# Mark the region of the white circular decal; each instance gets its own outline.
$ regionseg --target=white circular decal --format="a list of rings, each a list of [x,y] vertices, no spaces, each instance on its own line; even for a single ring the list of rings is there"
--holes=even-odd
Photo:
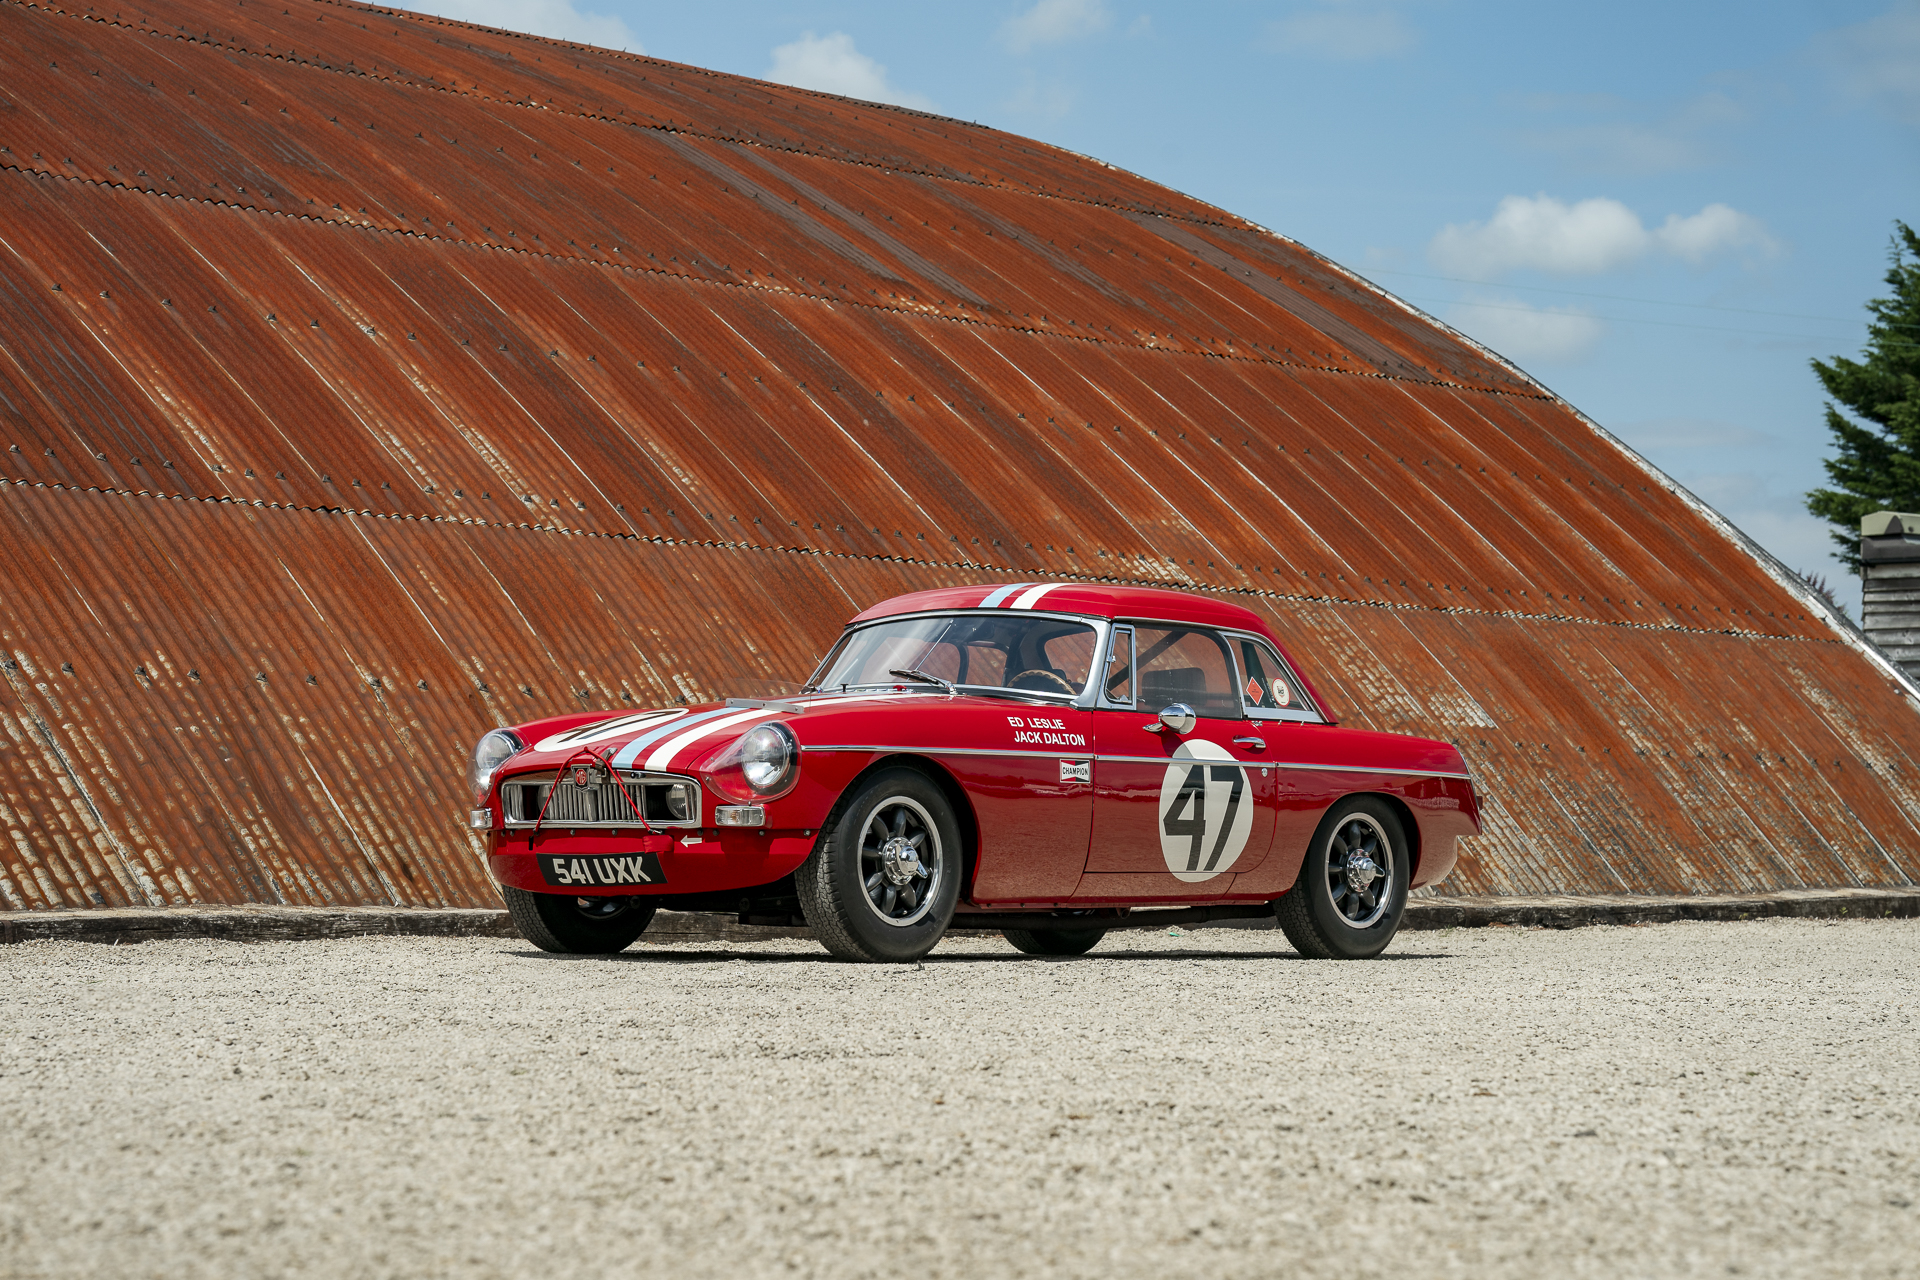
[[[667,722],[689,713],[684,708],[667,711],[649,711],[622,716],[582,726],[570,731],[549,736],[534,744],[534,751],[543,753],[564,750],[576,750],[581,747],[637,733],[649,727]]]
[[[1279,678],[1274,678],[1271,682],[1271,689],[1276,705],[1280,707],[1286,707],[1290,705],[1291,699],[1291,692],[1286,682]]]
[[[1178,880],[1191,883],[1207,880],[1229,870],[1248,844],[1255,806],[1249,775],[1225,748],[1205,740],[1190,740],[1177,749],[1163,779],[1159,808],[1162,852],[1168,868]]]

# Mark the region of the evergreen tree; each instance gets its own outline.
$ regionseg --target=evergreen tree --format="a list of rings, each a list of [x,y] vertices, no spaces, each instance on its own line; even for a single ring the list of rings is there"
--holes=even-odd
[[[1920,512],[1920,236],[1903,222],[1896,222],[1886,280],[1892,296],[1869,301],[1869,336],[1860,361],[1843,358],[1810,362],[1831,399],[1826,406],[1826,421],[1834,439],[1834,456],[1823,464],[1833,487],[1814,490],[1807,495],[1807,509],[1830,522],[1841,560],[1859,572],[1859,520],[1877,509]]]

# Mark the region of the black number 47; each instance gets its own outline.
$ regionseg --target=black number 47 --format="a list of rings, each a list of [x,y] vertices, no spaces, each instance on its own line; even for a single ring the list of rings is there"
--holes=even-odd
[[[1211,780],[1232,783],[1225,814],[1204,868],[1200,867],[1201,851],[1207,829],[1205,806],[1205,785],[1209,775],[1207,765],[1194,765],[1162,816],[1163,832],[1169,836],[1189,836],[1190,842],[1186,871],[1214,870],[1232,830],[1245,785],[1245,772],[1236,765],[1211,765]]]

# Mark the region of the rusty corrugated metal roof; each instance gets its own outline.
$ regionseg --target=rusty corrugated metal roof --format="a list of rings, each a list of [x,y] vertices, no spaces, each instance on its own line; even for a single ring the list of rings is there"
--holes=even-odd
[[[770,691],[805,673],[843,619],[883,596],[928,586],[1064,576],[1221,592],[1270,616],[1350,722],[1457,739],[1487,786],[1490,821],[1448,891],[1688,891],[1910,882],[1920,863],[1912,691],[1704,507],[1519,372],[1302,246],[1141,178],[1044,144],[937,117],[391,10],[313,0],[270,6],[179,0],[114,11],[0,1],[0,644],[10,661],[0,691],[0,907],[199,901],[476,903],[491,895],[459,824],[462,757],[485,725],[560,710]]]

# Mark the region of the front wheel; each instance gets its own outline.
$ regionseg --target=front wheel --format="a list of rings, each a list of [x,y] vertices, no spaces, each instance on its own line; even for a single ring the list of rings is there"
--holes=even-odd
[[[543,951],[562,954],[613,954],[622,951],[638,939],[651,922],[657,909],[645,899],[637,896],[588,897],[535,893],[509,886],[500,887],[512,921],[522,937]]]
[[[1395,935],[1405,908],[1411,871],[1407,842],[1400,821],[1385,803],[1369,796],[1337,802],[1318,827],[1295,886],[1275,904],[1279,924],[1292,946],[1305,957],[1323,959],[1365,959],[1379,955]]]
[[[925,774],[909,768],[889,768],[859,782],[841,802],[812,853],[794,875],[803,915],[819,940],[838,959],[877,962],[917,961],[937,944],[951,919],[961,890],[962,858],[958,827],[943,791]]]

